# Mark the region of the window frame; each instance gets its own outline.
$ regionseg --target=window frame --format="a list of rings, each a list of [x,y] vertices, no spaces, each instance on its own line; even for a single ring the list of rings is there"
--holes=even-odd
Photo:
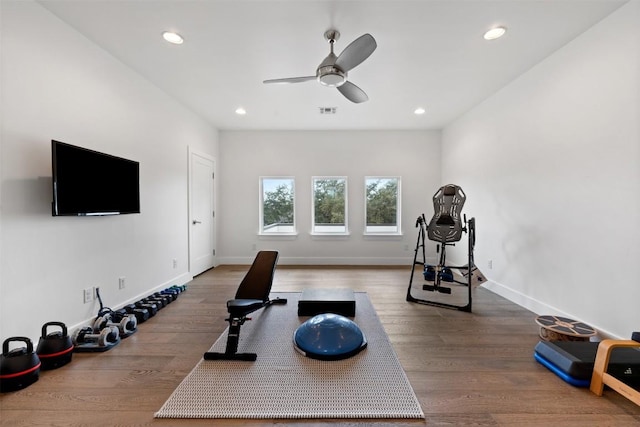
[[[398,236],[402,235],[401,218],[402,218],[401,205],[402,205],[401,198],[402,194],[401,189],[401,176],[383,176],[373,175],[364,177],[364,189],[363,193],[364,203],[364,228],[363,235],[368,236]],[[396,220],[395,229],[387,231],[381,230],[370,230],[367,221],[368,206],[367,187],[368,180],[397,180],[396,205]]]
[[[296,210],[296,201],[295,178],[294,176],[259,176],[259,230],[258,234],[261,236],[295,236],[299,233],[297,231]],[[293,222],[291,226],[291,230],[283,231],[265,231],[264,216],[264,197],[265,193],[264,188],[264,180],[290,180],[291,182],[293,216]]]
[[[314,236],[346,236],[350,235],[348,220],[348,176],[313,176],[311,180],[311,230],[310,234]],[[319,180],[340,180],[344,181],[344,230],[340,231],[321,231],[316,228],[315,216],[316,182]]]

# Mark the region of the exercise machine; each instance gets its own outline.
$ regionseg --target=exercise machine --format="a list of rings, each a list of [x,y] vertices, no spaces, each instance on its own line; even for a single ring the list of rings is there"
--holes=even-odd
[[[458,185],[449,184],[440,188],[433,196],[434,215],[428,223],[424,214],[420,215],[415,222],[418,229],[418,234],[406,300],[410,302],[461,310],[461,311],[472,312],[472,288],[474,273],[477,269],[475,265],[473,253],[475,242],[475,217],[467,220],[466,216],[460,217],[467,196]],[[461,305],[445,302],[435,299],[418,298],[412,294],[412,287],[417,264],[423,267],[422,273],[426,282],[421,290],[433,293],[452,294],[452,287],[443,285],[443,283],[456,283],[467,288],[466,302]],[[446,246],[453,246],[462,239],[463,232],[468,235],[468,263],[463,266],[452,266],[446,264]],[[431,241],[437,242],[436,251],[439,255],[437,265],[429,265],[426,261],[426,248],[425,244],[427,239]],[[455,281],[453,273],[454,269],[461,271],[467,282]]]
[[[258,356],[254,353],[237,353],[241,326],[248,320],[252,320],[247,316],[256,311],[274,304],[286,304],[288,300],[279,298],[273,299],[269,298],[278,257],[278,251],[259,251],[249,270],[240,284],[236,293],[235,298],[227,301],[227,309],[229,316],[226,320],[229,324],[225,353],[215,352],[206,352],[203,357],[206,360],[228,360],[255,361]]]

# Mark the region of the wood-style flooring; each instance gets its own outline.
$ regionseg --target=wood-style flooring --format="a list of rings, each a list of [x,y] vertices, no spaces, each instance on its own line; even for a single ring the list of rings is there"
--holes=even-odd
[[[139,331],[108,352],[74,354],[72,362],[63,368],[42,372],[39,381],[24,390],[0,395],[0,424],[4,426],[260,426],[283,424],[308,427],[321,425],[368,426],[640,426],[640,407],[608,389],[602,398],[591,394],[588,389],[571,387],[533,360],[533,349],[539,338],[534,314],[482,288],[474,289],[473,313],[408,303],[405,299],[411,267],[306,267],[278,266],[272,291],[299,291],[311,287],[347,287],[368,293],[422,406],[427,420],[164,420],[152,418],[154,414],[225,329],[225,302],[232,297],[248,266],[220,266],[202,274],[189,283],[187,292],[139,327]]]

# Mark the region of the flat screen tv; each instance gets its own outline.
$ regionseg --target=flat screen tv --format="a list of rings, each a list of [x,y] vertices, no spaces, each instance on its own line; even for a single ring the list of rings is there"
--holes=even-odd
[[[53,216],[91,216],[129,214],[140,213],[139,180],[139,162],[118,157],[57,141],[52,140],[52,165],[53,197],[52,212]]]

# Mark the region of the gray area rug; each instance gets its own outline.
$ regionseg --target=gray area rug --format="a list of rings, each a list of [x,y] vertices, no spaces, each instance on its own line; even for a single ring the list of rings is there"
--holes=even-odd
[[[308,318],[297,316],[299,293],[272,293],[272,297],[288,298],[287,305],[274,305],[251,315],[253,319],[243,325],[240,336],[239,352],[255,352],[259,356],[255,362],[201,360],[154,416],[158,418],[279,418],[283,419],[320,418],[424,418],[423,412],[374,309],[366,293],[356,293],[356,316],[352,319],[358,324],[368,340],[368,347],[354,357],[338,361],[322,361],[306,358],[293,348],[293,334],[297,327]],[[224,352],[228,330],[213,344],[212,351]]]

